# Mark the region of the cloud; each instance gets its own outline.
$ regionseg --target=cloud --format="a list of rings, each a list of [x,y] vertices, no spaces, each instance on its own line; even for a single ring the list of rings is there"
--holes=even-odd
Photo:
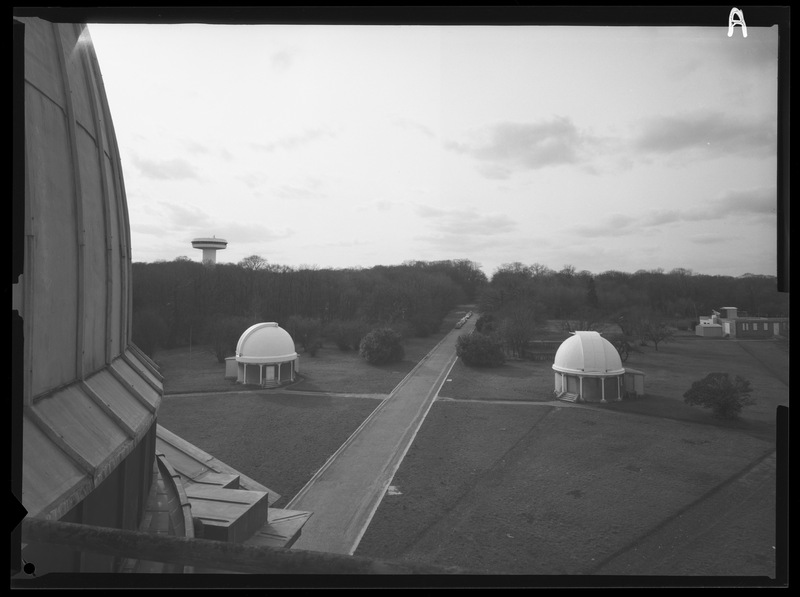
[[[419,216],[425,219],[429,226],[441,234],[460,236],[490,236],[501,235],[513,231],[517,226],[517,222],[505,214],[475,213],[471,211],[445,210],[424,205],[418,205],[415,210]]]
[[[421,216],[425,218],[433,217],[434,218],[445,216],[447,215],[447,211],[425,205],[418,205],[416,209],[417,213]]]
[[[249,188],[253,190],[261,188],[268,180],[267,175],[262,172],[257,172],[249,171],[237,175],[236,178],[245,184]]]
[[[202,210],[177,204],[162,203],[162,225],[136,225],[136,232],[150,234],[158,234],[162,237],[177,237],[186,236],[190,238],[209,236],[214,236],[228,240],[229,246],[234,243],[238,245],[261,243],[286,238],[296,233],[290,229],[276,230],[259,223],[245,223],[233,221],[222,221]]]
[[[474,139],[467,142],[449,142],[445,145],[449,150],[468,155],[483,162],[482,173],[489,178],[507,178],[514,169],[531,170],[566,164],[575,164],[585,161],[588,157],[587,153],[596,142],[592,137],[580,131],[568,117],[555,117],[551,120],[532,123],[499,123],[479,131]]]
[[[678,59],[667,67],[667,71],[672,79],[690,75],[720,60],[722,68],[739,76],[742,81],[749,79],[753,75],[761,75],[777,68],[778,58],[778,26],[771,27],[748,27],[748,38],[743,38],[741,28],[736,28],[734,37],[730,38],[725,35],[700,38],[690,41],[691,51],[686,53],[682,60]]]
[[[283,199],[292,200],[316,200],[324,197],[323,194],[313,189],[293,185],[283,184],[273,191],[275,196]]]
[[[585,237],[620,236],[639,233],[646,228],[656,229],[674,223],[711,221],[720,220],[734,216],[749,216],[749,223],[771,223],[776,212],[777,195],[774,186],[742,190],[731,190],[716,198],[698,206],[686,209],[659,210],[635,216],[615,214],[596,224],[576,227],[576,231]]]
[[[393,119],[392,123],[400,128],[419,132],[428,137],[435,138],[436,134],[428,126],[407,118],[398,117]]]
[[[690,241],[696,244],[707,245],[720,243],[729,241],[731,239],[727,236],[710,234],[708,235],[696,235],[690,238]]]
[[[361,212],[371,211],[388,212],[407,205],[401,201],[391,201],[388,199],[374,199],[376,200],[363,201],[353,205],[354,209]]]
[[[514,171],[509,168],[498,164],[481,164],[477,167],[479,171],[485,178],[499,180],[505,180],[510,178]]]
[[[149,235],[161,239],[164,237],[166,231],[164,225],[148,224],[132,224],[131,225],[132,232],[143,235]]]
[[[296,182],[287,182],[283,184],[270,186],[265,193],[259,193],[263,196],[265,194],[271,198],[279,198],[291,201],[298,200],[315,200],[324,199],[328,196],[324,189],[324,181],[318,177],[312,176],[300,177]],[[270,181],[270,177],[260,172],[251,172],[246,175],[246,184],[252,188],[257,189],[263,189]]]
[[[374,208],[381,212],[385,212],[390,211],[400,204],[398,202],[386,200],[380,200],[373,202]]]
[[[637,232],[636,219],[635,217],[618,214],[614,214],[602,222],[595,224],[583,226],[578,226],[574,229],[582,238],[591,237],[616,237]]]
[[[630,169],[636,160],[648,160],[658,156],[674,156],[687,159],[702,157],[715,158],[725,156],[766,157],[775,155],[777,144],[777,123],[774,118],[740,118],[720,112],[701,112],[697,111],[667,117],[651,118],[640,122],[632,141],[627,141],[623,138],[599,137],[580,129],[568,117],[555,117],[550,120],[528,123],[501,123],[480,129],[470,140],[446,142],[445,148],[478,160],[478,170],[485,178],[499,180],[509,179],[515,172],[564,165],[576,165],[591,174],[598,174],[596,159],[600,158],[623,169]]]
[[[148,160],[135,155],[132,158],[133,163],[137,166],[143,176],[154,179],[163,180],[174,180],[199,179],[200,177],[193,166],[187,161],[180,158],[176,158],[169,160]]]
[[[684,211],[673,209],[671,210],[659,210],[652,213],[638,222],[638,226],[654,227],[687,220],[706,219],[713,218],[713,214],[703,209],[696,209]]]
[[[751,214],[773,214],[777,213],[777,194],[775,188],[759,188],[759,189],[735,191],[730,191],[717,202],[720,209],[728,213]]]
[[[448,233],[448,234],[417,235],[413,237],[413,240],[429,245],[451,256],[454,256],[459,258],[471,255],[483,254],[487,251],[497,247],[497,241],[491,237],[485,237],[470,235]]]
[[[730,65],[739,69],[745,68],[758,70],[762,71],[769,68],[776,68],[778,59],[778,26],[773,26],[766,28],[748,28],[748,35],[746,39],[741,36],[738,27],[735,33],[740,36],[732,39],[725,37],[709,43],[723,49],[721,55],[728,61]]]
[[[207,146],[197,142],[193,140],[185,139],[182,141],[188,152],[198,155],[208,155],[211,151]]]
[[[776,122],[770,119],[754,120],[739,119],[719,112],[696,112],[672,117],[653,118],[643,122],[638,133],[633,140],[633,149],[647,153],[668,154],[690,150],[700,150],[712,157],[724,155],[772,155],[776,150]]]
[[[255,149],[264,152],[273,152],[277,150],[293,150],[306,145],[316,140],[328,137],[332,139],[335,135],[331,131],[323,129],[311,129],[299,134],[286,136],[270,143],[253,143],[249,144]]]
[[[213,146],[209,147],[208,145],[199,143],[192,140],[184,139],[182,142],[188,152],[195,155],[214,157],[214,156],[218,156],[229,162],[234,159],[234,155],[229,151],[223,147]]]
[[[207,213],[199,209],[192,207],[188,207],[182,204],[161,202],[160,204],[163,209],[164,230],[172,228],[180,230],[191,229],[205,229],[214,226],[214,219]]]
[[[229,243],[239,245],[243,244],[252,245],[256,245],[262,249],[267,248],[261,246],[267,243],[291,237],[296,234],[295,230],[287,228],[277,230],[267,227],[262,224],[252,224],[236,222],[225,222],[217,224],[217,228],[221,231],[216,235],[227,239]]]
[[[270,58],[271,66],[277,70],[287,70],[291,66],[295,59],[296,54],[285,50],[274,53]]]

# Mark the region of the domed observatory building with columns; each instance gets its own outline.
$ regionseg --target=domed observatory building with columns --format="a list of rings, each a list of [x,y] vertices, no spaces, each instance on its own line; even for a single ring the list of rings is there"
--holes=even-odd
[[[605,402],[621,400],[625,390],[625,377],[626,371],[622,366],[621,358],[612,343],[595,331],[577,331],[560,345],[556,353],[552,367],[555,372],[555,394],[558,399],[571,402]]]
[[[293,382],[299,369],[299,357],[295,350],[295,344],[290,334],[274,322],[262,322],[249,327],[241,336],[237,344],[235,360],[236,366],[236,382],[244,384],[255,384],[267,387],[275,387],[287,382]]]

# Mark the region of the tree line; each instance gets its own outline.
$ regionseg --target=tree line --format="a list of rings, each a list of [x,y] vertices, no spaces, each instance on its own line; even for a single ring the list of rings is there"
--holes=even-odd
[[[239,336],[248,326],[261,321],[275,321],[290,332],[302,350],[313,355],[325,338],[344,350],[358,350],[363,337],[372,329],[388,326],[405,336],[425,336],[437,331],[447,313],[460,303],[476,303],[480,316],[475,329],[501,338],[505,353],[522,357],[531,339],[536,339],[544,320],[560,321],[564,331],[600,329],[612,324],[628,342],[667,342],[671,328],[693,329],[701,317],[723,306],[737,306],[741,313],[757,316],[788,316],[788,294],[778,292],[776,277],[746,274],[738,277],[697,274],[688,269],[642,270],[632,273],[611,270],[596,274],[567,265],[557,271],[537,263],[529,265],[518,262],[502,264],[488,280],[479,265],[469,260],[407,261],[400,265],[365,268],[325,269],[272,264],[255,254],[235,264],[222,263],[209,267],[182,256],[172,261],[133,264],[133,340],[151,356],[158,349],[201,344],[210,345],[220,359],[231,355]]]
[[[211,345],[220,360],[231,355],[240,334],[250,325],[263,321],[275,321],[287,330],[304,350],[313,354],[323,338],[330,338],[342,349],[357,349],[363,336],[375,327],[390,327],[405,336],[413,335],[423,337],[438,331],[445,316],[458,304],[474,300],[488,282],[479,265],[467,260],[432,261],[409,261],[397,266],[377,266],[370,268],[323,269],[313,267],[294,268],[270,263],[258,255],[252,255],[235,264],[204,265],[184,257],[169,261],[133,264],[133,340],[150,355],[161,348],[171,348],[201,343]]]
[[[586,271],[577,272],[573,266],[566,265],[558,272],[540,264],[527,265],[517,262],[503,265],[497,269],[481,298],[481,308],[484,312],[509,310],[520,303],[535,304],[544,318],[561,320],[611,315],[637,309],[643,310],[664,319],[698,321],[701,315],[710,315],[712,310],[725,306],[735,306],[751,316],[768,316],[783,317],[788,315],[788,294],[777,292],[777,277],[747,274],[739,277],[697,274],[688,269],[676,268],[667,273],[660,269],[628,273],[611,270],[596,274]]]
[[[748,274],[738,277],[697,274],[688,269],[678,268],[668,272],[658,269],[629,273],[611,270],[596,274],[567,265],[558,271],[537,263],[531,265],[515,262],[499,266],[478,298],[478,309],[483,316],[475,323],[478,333],[494,335],[496,342],[502,344],[507,354],[521,357],[545,320],[561,321],[562,331],[615,329],[617,337],[613,339],[622,353],[636,343],[644,344],[652,342],[657,351],[659,343],[670,340],[673,329],[693,330],[700,318],[723,306],[738,306],[740,315],[788,317],[788,294],[778,292],[776,277]]]

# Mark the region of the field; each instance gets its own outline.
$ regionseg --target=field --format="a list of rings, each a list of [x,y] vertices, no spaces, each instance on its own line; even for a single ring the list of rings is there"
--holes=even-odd
[[[651,345],[632,353],[625,365],[645,372],[645,398],[604,405],[576,405],[552,402],[553,374],[549,362],[512,361],[495,370],[474,370],[458,361],[404,460],[355,555],[462,567],[483,574],[555,575],[774,576],[776,556],[775,475],[775,408],[788,403],[788,347],[772,341],[711,340],[684,333],[655,351]],[[161,424],[283,495],[278,505],[287,502],[442,335],[408,343],[406,360],[396,367],[376,368],[361,362],[357,355],[325,346],[316,357],[300,357],[303,380],[291,389],[238,392],[211,354],[203,351],[158,353],[167,392],[158,418]],[[705,410],[683,404],[682,395],[693,382],[711,371],[727,371],[750,379],[757,404],[745,408],[739,421],[723,424]]]

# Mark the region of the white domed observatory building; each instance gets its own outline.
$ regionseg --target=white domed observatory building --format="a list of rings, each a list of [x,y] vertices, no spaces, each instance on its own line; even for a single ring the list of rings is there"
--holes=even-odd
[[[289,333],[274,322],[261,322],[250,327],[241,335],[236,348],[236,356],[227,359],[226,376],[231,378],[233,362],[236,366],[236,382],[244,384],[255,384],[267,387],[277,387],[284,383],[293,382],[299,369],[299,357],[295,349],[294,341]]]
[[[626,388],[626,371],[623,367],[620,356],[614,345],[595,331],[577,331],[562,343],[556,352],[552,368],[555,372],[555,394],[558,399],[573,402],[605,402],[621,400]]]

